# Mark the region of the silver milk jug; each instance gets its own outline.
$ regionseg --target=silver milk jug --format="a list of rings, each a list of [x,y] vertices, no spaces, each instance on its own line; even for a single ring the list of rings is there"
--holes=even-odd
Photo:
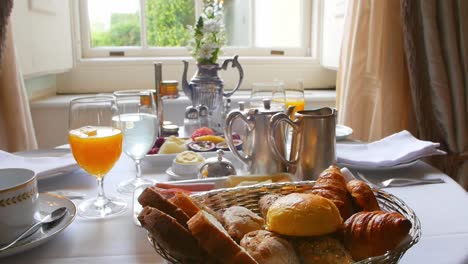
[[[254,108],[247,111],[242,111],[234,110],[229,113],[226,118],[225,129],[225,138],[230,150],[234,155],[238,159],[247,166],[247,170],[249,174],[266,175],[283,172],[286,172],[286,166],[279,159],[274,157],[272,152],[268,145],[267,136],[270,129],[270,118],[281,111],[277,110],[271,110],[271,99],[263,99],[264,108]],[[243,138],[243,153],[239,152],[235,147],[232,136],[233,129],[233,125],[236,120],[241,120],[246,124],[245,134]],[[273,139],[276,145],[276,150],[280,155],[284,155],[286,148],[284,134],[279,130],[284,130],[285,125],[279,124],[276,127],[276,132],[277,138]]]
[[[319,109],[299,111],[295,114],[295,120],[293,121],[286,115],[282,113],[278,113],[271,117],[271,129],[267,134],[269,148],[275,157],[288,167],[288,172],[295,175],[295,178],[299,180],[315,180],[321,172],[336,162],[335,145],[335,138],[336,118],[337,114],[336,109],[325,107]],[[277,137],[284,137],[285,130],[277,129],[283,127],[286,123],[293,127],[289,160],[285,158],[283,144],[277,145]]]

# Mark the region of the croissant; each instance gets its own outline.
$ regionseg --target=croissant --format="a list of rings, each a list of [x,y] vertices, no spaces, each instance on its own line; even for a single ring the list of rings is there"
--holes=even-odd
[[[354,205],[357,211],[375,211],[380,210],[380,208],[376,198],[371,188],[365,182],[358,180],[351,180],[346,184],[347,189],[351,196]]]
[[[350,252],[354,260],[358,261],[369,257],[382,255],[386,252],[395,248],[408,234],[412,226],[410,221],[400,214],[396,212],[373,211],[369,212],[363,211],[353,215],[345,221],[342,233],[345,246]]]
[[[316,194],[329,199],[336,205],[340,212],[341,216],[344,220],[351,216],[353,212],[351,200],[348,192],[346,186],[346,182],[344,177],[338,167],[332,165],[327,169],[322,172],[319,176],[314,186],[311,191],[311,193]]]

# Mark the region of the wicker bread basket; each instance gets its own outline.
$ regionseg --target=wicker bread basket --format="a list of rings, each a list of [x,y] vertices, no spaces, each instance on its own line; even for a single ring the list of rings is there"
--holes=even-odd
[[[241,187],[221,189],[201,193],[193,194],[191,197],[203,203],[216,211],[225,208],[236,205],[245,207],[260,215],[258,204],[259,199],[264,195],[269,194],[282,194],[284,195],[295,192],[303,192],[312,188],[316,181],[304,181],[300,182],[274,183],[269,184]],[[398,212],[411,221],[412,227],[409,234],[411,238],[400,245],[395,250],[389,251],[383,255],[370,258],[356,262],[360,264],[365,263],[397,263],[406,251],[418,242],[421,236],[421,229],[420,222],[413,210],[409,207],[400,199],[382,190],[374,190],[375,195],[382,210],[392,212]],[[154,239],[149,234],[148,238],[158,254],[171,263],[183,263],[168,254],[166,250]]]

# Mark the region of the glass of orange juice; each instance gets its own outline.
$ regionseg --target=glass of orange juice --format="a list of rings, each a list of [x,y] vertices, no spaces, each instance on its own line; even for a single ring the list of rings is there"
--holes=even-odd
[[[305,101],[304,96],[303,81],[301,80],[297,80],[296,84],[291,86],[288,86],[285,91],[286,100],[285,101],[286,109],[287,109],[291,106],[295,106],[292,118],[294,121],[294,116],[297,111],[301,111],[305,109]]]
[[[127,206],[125,200],[119,198],[106,196],[104,192],[104,187],[103,183],[105,175],[112,169],[114,165],[119,159],[122,152],[123,137],[121,129],[118,128],[118,123],[114,122],[112,118],[118,115],[114,96],[91,96],[78,98],[71,100],[69,108],[69,127],[68,138],[73,155],[79,166],[91,175],[96,178],[98,186],[98,197],[83,201],[79,206],[78,211],[79,215],[86,218],[102,218],[117,214],[124,212]]]

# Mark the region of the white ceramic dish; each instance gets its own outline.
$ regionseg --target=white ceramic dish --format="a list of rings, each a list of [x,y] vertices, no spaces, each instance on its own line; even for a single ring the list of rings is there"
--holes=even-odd
[[[54,195],[42,193],[39,194],[38,207],[41,215],[44,216],[59,207],[65,207],[68,209],[68,213],[65,216],[59,223],[52,227],[48,228],[43,227],[38,229],[35,233],[21,240],[15,245],[10,248],[0,252],[0,257],[4,257],[20,253],[29,250],[47,242],[52,239],[60,233],[72,223],[75,218],[76,214],[76,207],[73,202],[68,199],[61,196]]]
[[[18,152],[14,153],[15,155],[28,158],[33,158],[54,157],[61,157],[66,155],[71,154],[71,150],[68,148],[56,148],[54,149],[37,150]],[[72,172],[80,168],[78,164],[74,163],[69,165],[52,169],[38,173],[37,176],[38,180],[41,180],[50,178],[67,174]]]
[[[173,180],[180,180],[195,179],[197,178],[197,174],[194,174],[180,175],[173,172],[172,167],[170,167],[166,170],[166,174]]]
[[[419,160],[413,160],[413,161],[406,163],[399,164],[394,166],[384,166],[380,167],[376,166],[365,166],[352,164],[342,163],[339,162],[338,164],[342,167],[346,167],[351,169],[360,170],[379,171],[386,171],[391,170],[402,169],[407,168],[416,164]]]
[[[347,139],[349,136],[353,134],[353,130],[349,127],[342,125],[336,125],[336,140],[338,141]]]

